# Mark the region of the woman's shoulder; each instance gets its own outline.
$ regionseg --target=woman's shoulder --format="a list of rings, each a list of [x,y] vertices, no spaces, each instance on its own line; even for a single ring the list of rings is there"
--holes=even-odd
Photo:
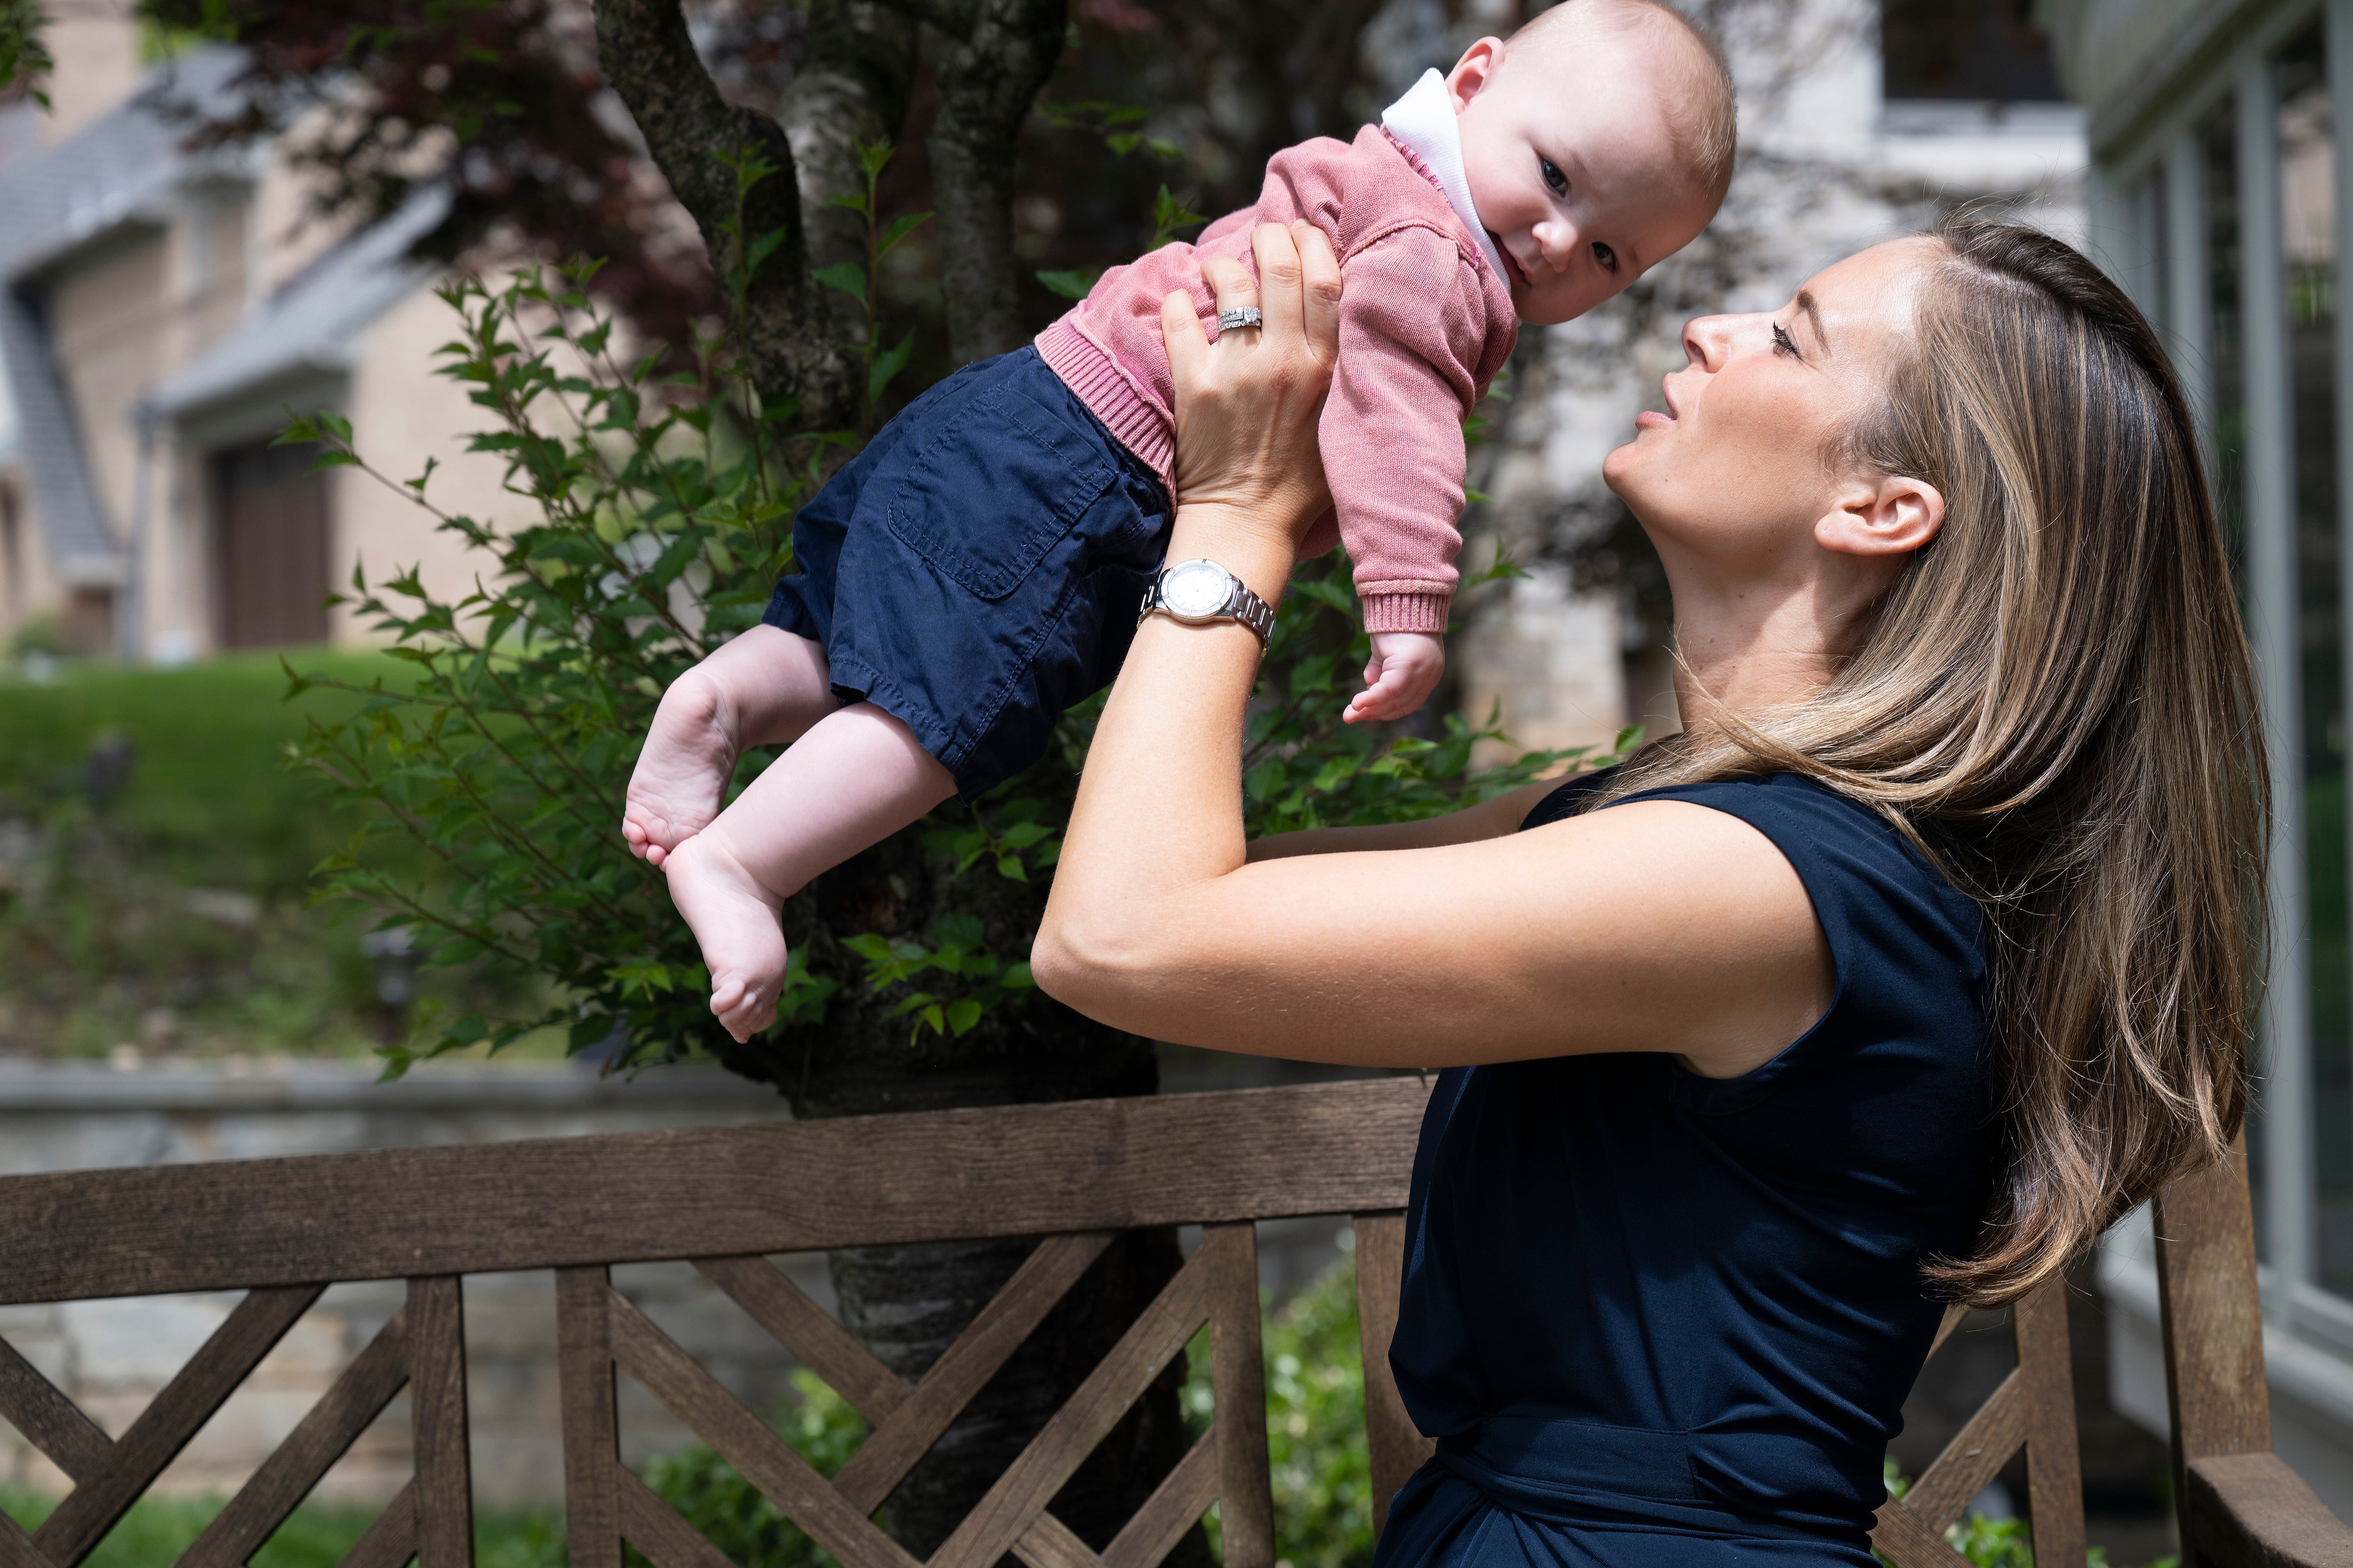
[[[1522,824],[1526,829],[1596,809],[1654,801],[1680,801],[1720,811],[1741,820],[1770,840],[1799,874],[1842,970],[1864,954],[1911,953],[1975,983],[1984,969],[1983,914],[1976,901],[1957,888],[1915,840],[1884,813],[1808,774],[1782,773],[1670,784],[1631,792],[1593,807],[1592,801],[1618,784],[1617,769],[1570,779],[1537,804]]]

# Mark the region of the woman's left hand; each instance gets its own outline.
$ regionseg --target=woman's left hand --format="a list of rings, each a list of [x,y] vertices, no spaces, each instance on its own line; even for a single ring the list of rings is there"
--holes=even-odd
[[[1342,272],[1324,234],[1310,223],[1261,225],[1251,237],[1259,278],[1231,258],[1211,258],[1202,267],[1220,311],[1257,305],[1263,312],[1263,326],[1234,328],[1208,342],[1189,293],[1174,291],[1163,301],[1163,322],[1175,390],[1176,500],[1181,515],[1213,510],[1223,523],[1280,531],[1292,547],[1331,503],[1316,439],[1323,401],[1337,355]]]

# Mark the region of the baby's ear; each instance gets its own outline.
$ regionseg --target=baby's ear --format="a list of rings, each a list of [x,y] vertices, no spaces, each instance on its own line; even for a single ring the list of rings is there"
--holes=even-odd
[[[1501,38],[1490,36],[1480,38],[1468,48],[1447,77],[1446,83],[1455,112],[1459,115],[1466,110],[1472,100],[1492,85],[1504,62],[1506,46]]]

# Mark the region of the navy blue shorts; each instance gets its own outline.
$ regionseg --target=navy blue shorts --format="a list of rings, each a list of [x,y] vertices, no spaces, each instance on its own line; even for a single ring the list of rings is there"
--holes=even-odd
[[[797,514],[794,528],[796,574],[779,580],[763,620],[824,645],[837,697],[871,702],[900,719],[955,777],[960,797],[969,801],[1040,760],[1061,712],[1112,681],[1133,638],[1144,589],[1165,558],[1173,510],[1158,478],[1123,446],[1028,346],[960,369],[903,410]]]

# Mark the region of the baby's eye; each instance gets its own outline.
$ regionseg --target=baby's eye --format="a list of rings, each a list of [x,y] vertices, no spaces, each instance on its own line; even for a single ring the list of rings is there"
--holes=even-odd
[[[1592,246],[1592,252],[1599,265],[1606,270],[1612,272],[1618,270],[1619,263],[1613,249],[1605,243],[1596,242]]]
[[[1555,163],[1540,155],[1539,160],[1540,170],[1546,185],[1556,195],[1566,195],[1569,187],[1567,177]]]

